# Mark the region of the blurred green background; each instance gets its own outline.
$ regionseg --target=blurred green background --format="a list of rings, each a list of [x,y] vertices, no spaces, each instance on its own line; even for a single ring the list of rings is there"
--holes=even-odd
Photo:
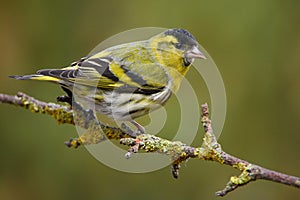
[[[62,94],[61,90],[53,84],[11,80],[6,76],[14,74],[29,74],[41,68],[65,66],[85,55],[100,42],[112,35],[132,28],[149,26],[168,27],[181,27],[189,29],[211,55],[218,66],[225,83],[228,105],[225,126],[219,140],[226,151],[252,162],[293,175],[300,176],[300,122],[300,77],[300,2],[291,0],[283,1],[276,0],[232,1],[182,1],[178,0],[168,1],[67,1],[18,1],[13,0],[0,2],[0,31],[1,57],[0,92],[14,94],[19,90],[46,101],[54,101],[56,96]],[[114,170],[100,163],[89,154],[85,148],[67,149],[62,142],[76,136],[76,130],[70,125],[59,125],[48,116],[33,114],[20,108],[2,104],[0,108],[0,158],[0,199],[137,199],[220,199],[214,196],[214,192],[224,187],[231,175],[238,174],[234,169],[216,163],[191,160],[182,165],[178,181],[172,178],[169,167],[151,173],[141,174],[130,174]],[[266,181],[257,181],[231,193],[222,199],[300,199],[300,190]],[[200,145],[201,131],[193,144]],[[207,101],[208,97],[203,97],[200,103]],[[193,74],[188,75],[193,78]]]

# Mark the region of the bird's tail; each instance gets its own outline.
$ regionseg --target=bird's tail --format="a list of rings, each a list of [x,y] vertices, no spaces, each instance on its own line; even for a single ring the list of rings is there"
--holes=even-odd
[[[26,75],[21,76],[19,75],[14,75],[8,77],[14,78],[18,80],[37,80],[41,81],[60,82],[58,83],[65,82],[74,82],[78,74],[78,69],[71,67],[65,67],[67,68],[57,69],[43,69],[36,72],[36,74]]]
[[[13,78],[19,80],[36,80],[43,81],[58,82],[59,80],[59,79],[54,77],[42,75],[40,74],[33,74],[29,75],[12,75],[8,77]]]

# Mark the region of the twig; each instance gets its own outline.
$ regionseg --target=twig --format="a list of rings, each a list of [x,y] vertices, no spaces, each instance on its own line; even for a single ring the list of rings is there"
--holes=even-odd
[[[96,144],[106,139],[119,139],[120,143],[130,147],[126,155],[127,159],[131,157],[133,153],[137,153],[139,149],[148,152],[156,152],[170,156],[173,162],[172,167],[172,174],[177,179],[179,175],[180,163],[190,158],[195,158],[214,161],[231,166],[237,169],[241,172],[239,176],[232,176],[224,189],[215,194],[219,196],[223,196],[241,186],[255,180],[262,179],[280,183],[300,188],[300,178],[273,171],[248,162],[235,157],[223,151],[213,132],[211,121],[209,115],[208,104],[201,105],[202,117],[201,121],[205,132],[202,145],[196,148],[187,145],[179,141],[171,141],[155,136],[148,134],[142,134],[135,137],[132,136],[132,130],[125,126],[121,128],[111,127],[103,124],[97,120],[92,111],[83,109],[79,104],[73,102],[72,107],[51,103],[46,103],[35,99],[23,93],[19,93],[13,97],[12,95],[0,94],[0,103],[7,103],[22,107],[36,113],[43,113],[51,116],[60,123],[66,123],[76,125],[86,129],[86,133],[77,138],[72,139],[66,143],[67,146],[76,148],[83,144]]]
[[[293,176],[288,175],[278,172],[267,169],[250,163],[244,160],[235,157],[229,154],[222,150],[220,144],[218,144],[216,138],[213,133],[213,130],[211,125],[211,121],[209,118],[209,112],[207,103],[201,106],[202,114],[202,123],[205,131],[205,135],[204,139],[203,144],[208,151],[210,156],[206,157],[206,160],[210,158],[214,161],[231,166],[241,171],[241,174],[238,176],[232,176],[224,189],[215,193],[218,196],[225,196],[227,193],[232,191],[241,186],[253,181],[260,179],[268,180],[300,188],[300,178]]]

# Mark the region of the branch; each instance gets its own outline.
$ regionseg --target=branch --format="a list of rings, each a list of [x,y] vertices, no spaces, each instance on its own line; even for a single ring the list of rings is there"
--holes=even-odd
[[[59,123],[64,123],[76,125],[86,129],[86,133],[77,138],[72,139],[64,143],[69,147],[77,147],[81,145],[96,144],[106,139],[119,139],[121,144],[130,146],[125,158],[130,158],[132,154],[142,150],[146,152],[154,152],[168,155],[172,160],[172,174],[177,179],[179,175],[180,164],[184,161],[190,158],[197,158],[203,160],[209,160],[234,167],[240,171],[240,176],[232,176],[224,189],[215,194],[219,196],[223,196],[239,187],[247,184],[253,181],[261,179],[268,180],[300,188],[300,178],[273,171],[248,162],[235,157],[223,151],[213,132],[211,121],[209,115],[208,104],[201,105],[202,117],[201,121],[205,132],[202,145],[199,147],[191,147],[179,141],[171,141],[149,134],[144,134],[133,136],[132,130],[124,125],[120,128],[111,127],[103,124],[97,120],[93,112],[89,110],[85,110],[78,104],[73,102],[72,107],[51,103],[46,103],[35,99],[25,94],[19,92],[17,95],[13,96],[4,94],[0,94],[0,103],[7,103],[22,107],[36,113],[41,113],[50,115]]]
[[[34,99],[34,98],[18,91],[17,95],[0,94],[0,103],[5,103],[14,105],[22,107],[31,111],[37,113],[47,114],[51,116],[60,124],[70,124],[79,126],[86,129],[86,132],[78,138],[71,139],[64,143],[69,147],[74,147],[76,148],[81,145],[96,144],[106,139],[106,137],[109,139],[119,139],[125,137],[131,137],[130,133],[133,132],[123,125],[122,129],[113,127],[106,126],[97,120],[92,111],[88,110],[89,111],[84,110],[78,103],[73,102],[72,107],[53,103],[48,103]]]

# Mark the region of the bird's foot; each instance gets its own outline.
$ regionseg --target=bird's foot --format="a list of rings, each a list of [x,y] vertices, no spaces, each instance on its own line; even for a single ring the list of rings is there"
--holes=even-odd
[[[130,121],[137,129],[135,132],[136,135],[145,134],[146,134],[146,131],[144,127],[137,122],[133,120]]]
[[[68,103],[71,107],[72,105],[72,98],[67,95],[62,95],[64,96],[59,96],[56,98],[57,102],[61,102]]]
[[[136,138],[137,135],[146,134],[145,128],[139,124],[135,121],[129,121],[137,128],[136,130],[132,130],[129,126],[124,123],[121,124],[121,129],[127,134],[133,138]]]

